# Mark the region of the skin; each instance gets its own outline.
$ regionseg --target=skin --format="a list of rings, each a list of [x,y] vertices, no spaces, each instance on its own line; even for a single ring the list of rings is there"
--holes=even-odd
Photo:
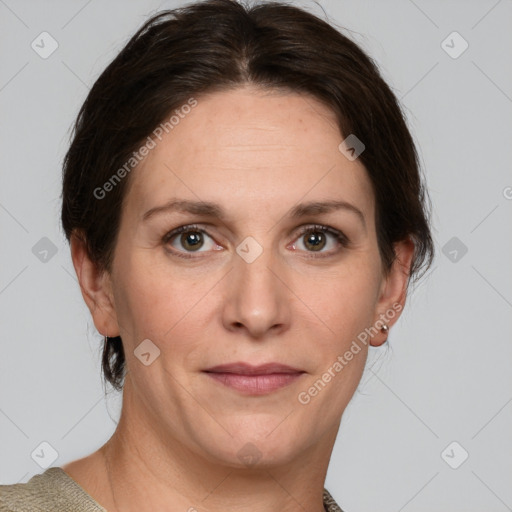
[[[248,511],[323,511],[322,494],[328,465],[342,415],[361,378],[368,351],[367,345],[305,406],[296,398],[323,375],[364,329],[371,326],[394,305],[404,305],[413,245],[409,240],[396,244],[397,260],[388,274],[383,272],[375,230],[375,206],[369,178],[360,160],[350,161],[338,150],[342,138],[333,113],[316,99],[303,95],[244,87],[199,97],[197,106],[167,134],[131,174],[111,274],[97,270],[77,236],[71,242],[72,257],[83,295],[100,334],[122,337],[128,367],[120,422],[111,439],[94,454],[62,467],[109,512],[169,510]],[[276,361],[305,371],[294,383],[264,396],[246,396],[211,379],[202,370],[212,366],[237,361],[259,364]],[[217,202],[227,212],[224,219],[174,211],[141,218],[150,209],[164,204],[172,198]],[[348,208],[292,219],[288,213],[298,202],[344,200],[362,211],[364,222]],[[186,246],[187,234],[163,242],[164,236],[176,227],[194,223],[208,231],[198,252]],[[300,226],[325,225],[343,232],[350,242],[345,248],[332,235],[315,232],[322,243],[317,251],[300,232]],[[250,264],[236,253],[237,246],[250,235],[264,251]],[[146,338],[159,348],[161,354],[147,367],[133,353]],[[255,465],[248,465],[237,456],[248,442],[256,448],[259,459]],[[380,332],[371,339],[372,346],[382,345],[388,335]],[[399,313],[388,323],[389,327],[399,318]],[[192,255],[187,260],[174,254]]]

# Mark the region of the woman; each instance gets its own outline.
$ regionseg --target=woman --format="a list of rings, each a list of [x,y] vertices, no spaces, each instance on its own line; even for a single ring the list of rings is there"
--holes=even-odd
[[[343,413],[361,380],[369,345],[382,346],[404,306],[409,285],[431,262],[433,249],[415,148],[398,103],[369,57],[331,25],[295,7],[271,2],[248,8],[229,0],[210,0],[153,16],[133,37],[95,83],[81,109],[64,166],[62,219],[83,296],[99,332],[104,336],[103,370],[106,381],[123,392],[122,414],[114,435],[92,455],[34,476],[28,483],[1,487],[0,510],[28,510],[27,503],[36,504],[39,510],[120,511],[189,510],[306,511],[341,510],[324,487],[326,472]]]

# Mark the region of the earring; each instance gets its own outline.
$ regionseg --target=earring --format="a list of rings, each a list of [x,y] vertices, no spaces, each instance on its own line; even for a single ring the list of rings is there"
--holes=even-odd
[[[389,328],[387,324],[384,324],[381,328],[381,332],[384,334],[388,334],[389,330]],[[387,336],[386,339],[385,338],[384,343],[387,341]]]

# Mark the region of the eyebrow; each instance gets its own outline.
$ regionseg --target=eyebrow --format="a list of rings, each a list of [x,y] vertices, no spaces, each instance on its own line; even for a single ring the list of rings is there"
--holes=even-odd
[[[142,221],[145,221],[157,214],[173,212],[174,211],[215,218],[222,220],[226,220],[226,213],[219,204],[211,202],[184,200],[175,200],[173,199],[163,205],[151,208],[142,215]],[[318,215],[328,213],[339,210],[343,210],[356,214],[366,230],[366,223],[364,215],[360,209],[348,202],[341,200],[328,200],[326,201],[313,201],[299,204],[293,207],[288,213],[290,217],[296,219],[312,215]]]

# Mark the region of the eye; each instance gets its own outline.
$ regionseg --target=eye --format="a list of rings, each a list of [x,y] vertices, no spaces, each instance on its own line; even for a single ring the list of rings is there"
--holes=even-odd
[[[330,256],[338,252],[340,248],[348,246],[349,240],[342,232],[328,226],[321,225],[305,226],[299,233],[299,238],[290,246],[293,250],[298,249],[310,253],[316,253],[319,255],[311,254],[312,257]],[[193,253],[223,250],[222,246],[218,245],[204,229],[196,225],[185,225],[172,230],[163,237],[162,242],[172,248],[170,252],[177,256],[187,258],[193,258]]]
[[[320,253],[327,253],[326,256],[336,252],[340,247],[346,247],[349,242],[346,236],[341,232],[328,226],[318,225],[308,226],[302,229],[296,242],[292,244],[292,249],[299,249],[307,252]]]
[[[177,256],[190,257],[185,253],[202,252],[206,252],[210,250],[218,250],[223,249],[217,244],[216,244],[203,228],[195,225],[186,225],[175,229],[165,235],[162,241],[166,244],[170,245],[175,250],[173,251]]]

